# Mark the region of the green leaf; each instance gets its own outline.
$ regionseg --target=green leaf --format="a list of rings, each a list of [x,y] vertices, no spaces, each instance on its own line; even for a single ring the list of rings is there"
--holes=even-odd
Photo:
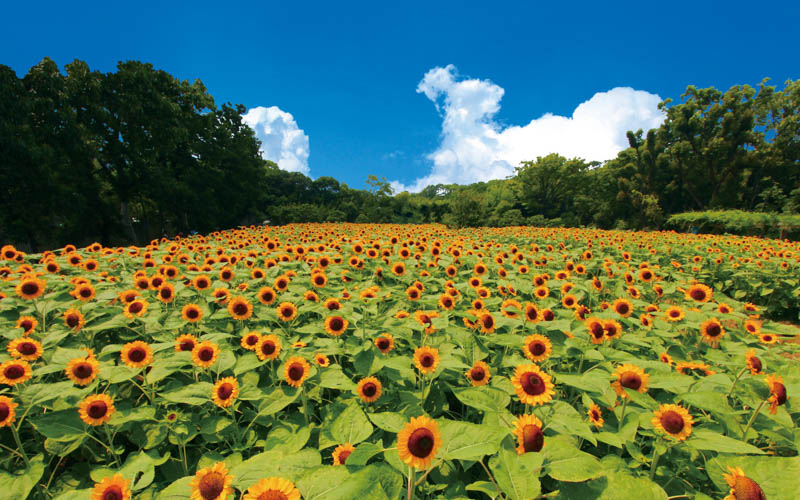
[[[482,425],[444,419],[437,419],[442,439],[442,446],[439,456],[449,460],[453,459],[464,460],[478,460],[487,455],[491,455],[497,452],[500,442],[509,432],[508,430],[487,425]]]
[[[561,481],[574,482],[579,482],[599,477],[606,474],[597,458],[576,448],[570,439],[560,436],[545,438],[545,446],[542,451],[545,456],[545,466],[547,474],[554,479]]]
[[[360,407],[356,404],[350,404],[333,422],[331,428],[331,434],[340,444],[349,443],[355,445],[368,438],[373,433],[373,428],[366,415]]]
[[[300,390],[296,388],[284,386],[279,386],[270,393],[266,395],[259,405],[258,416],[267,416],[276,413],[295,401],[300,394]]]
[[[723,474],[728,472],[728,467],[740,467],[747,477],[755,481],[762,489],[768,499],[797,498],[797,479],[800,475],[800,457],[746,456],[738,456],[720,455],[708,461],[707,472],[709,476],[723,494],[727,493],[730,488],[724,480]]]
[[[191,489],[189,484],[195,476],[188,476],[179,479],[173,482],[159,493],[155,500],[188,500],[191,495]]]
[[[404,427],[407,421],[406,417],[398,413],[390,412],[381,412],[377,413],[372,413],[367,415],[374,425],[383,430],[394,433],[400,432]]]
[[[569,404],[563,401],[555,400],[546,410],[550,412],[545,422],[546,426],[562,434],[573,435],[579,436],[596,445],[596,437],[582,415]],[[546,411],[541,408],[540,413]]]
[[[64,410],[47,413],[40,417],[32,418],[31,421],[36,430],[44,436],[55,441],[72,441],[83,437],[87,425],[81,420],[77,409]]]
[[[296,452],[302,449],[309,440],[311,433],[311,426],[306,426],[300,427],[297,431],[287,427],[281,426],[272,428],[265,442],[264,448],[271,451],[281,451],[288,454]]]
[[[370,458],[384,451],[383,447],[373,443],[367,442],[363,442],[356,447],[347,458],[346,462],[347,466],[365,465]]]
[[[334,389],[350,391],[354,390],[356,386],[342,371],[341,367],[337,365],[332,365],[320,371],[321,373],[319,387]]]
[[[116,411],[112,416],[108,423],[109,425],[116,426],[122,425],[131,422],[138,422],[150,420],[155,420],[155,408],[148,406],[144,406],[140,407],[128,408]]]
[[[625,473],[618,473],[583,483],[567,483],[560,485],[560,494],[558,498],[564,500],[667,500],[667,494],[659,485],[644,477],[635,477]]]
[[[539,474],[544,458],[544,454],[530,452],[522,455],[518,455],[513,445],[513,440],[509,436],[504,440],[499,452],[489,460],[489,466],[498,485],[509,498],[515,500],[525,500],[538,497],[541,492],[541,486],[539,480]]]
[[[765,454],[760,449],[747,443],[723,435],[707,429],[696,429],[686,443],[698,450],[708,450],[723,453],[750,454]]]
[[[385,464],[374,464],[366,467],[336,467],[328,466],[316,468],[309,471],[297,482],[297,486],[301,493],[304,500],[350,500],[356,498],[366,500],[393,500],[400,497],[403,487],[403,481],[401,476],[389,466]]]
[[[167,401],[174,403],[181,403],[195,406],[207,403],[212,400],[213,384],[206,382],[198,382],[170,391],[161,393],[160,396]]]
[[[734,411],[730,406],[727,398],[725,394],[719,392],[707,391],[701,391],[697,392],[689,392],[678,396],[677,399],[695,407],[712,412],[726,414],[730,414]]]
[[[509,395],[500,389],[488,386],[481,387],[472,387],[452,390],[453,394],[465,405],[478,409],[485,412],[494,412],[499,411],[507,407],[511,399]]]
[[[321,457],[318,451],[306,448],[296,453],[286,455],[279,451],[268,451],[253,456],[230,470],[230,474],[234,476],[233,486],[242,490],[249,487],[263,477],[279,476],[294,481],[304,473],[307,469],[321,465]]]
[[[30,466],[24,470],[21,474],[10,474],[0,470],[0,488],[3,498],[25,500],[30,493],[43,476],[45,467],[42,461],[42,456],[39,455],[30,460]]]

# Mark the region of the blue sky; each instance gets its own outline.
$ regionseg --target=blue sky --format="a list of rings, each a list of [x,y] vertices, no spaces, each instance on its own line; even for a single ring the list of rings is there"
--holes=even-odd
[[[604,160],[619,143],[625,127],[658,123],[652,112],[659,98],[678,98],[688,84],[726,89],[733,84],[756,84],[765,76],[775,84],[800,77],[796,23],[800,10],[795,2],[640,2],[395,2],[392,7],[380,2],[15,2],[4,6],[4,18],[0,23],[0,62],[23,74],[46,55],[62,66],[77,58],[102,71],[112,71],[119,60],[144,60],[182,79],[201,79],[218,103],[229,101],[252,107],[277,108],[253,118],[262,121],[269,156],[283,155],[289,168],[308,169],[312,177],[328,175],[359,188],[371,172],[397,182],[396,187],[418,189],[428,182],[482,180],[507,175],[519,161],[552,151]],[[582,113],[572,115],[583,102]]]

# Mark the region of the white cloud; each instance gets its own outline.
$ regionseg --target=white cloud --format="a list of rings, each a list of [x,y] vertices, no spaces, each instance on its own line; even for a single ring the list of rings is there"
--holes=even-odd
[[[280,168],[284,170],[309,174],[308,158],[310,153],[308,136],[298,126],[294,118],[290,113],[283,111],[276,106],[266,107],[259,106],[249,109],[242,117],[243,121],[254,130],[257,137],[261,142],[261,154],[264,159],[276,162]]]
[[[626,131],[658,127],[665,117],[656,107],[661,100],[658,95],[625,87],[618,87],[605,92],[599,92],[576,107],[571,117],[559,116],[548,113],[531,121],[527,125],[503,127],[494,120],[505,90],[489,80],[460,78],[455,67],[449,66],[430,69],[418,85],[417,90],[431,100],[442,115],[442,131],[440,146],[426,157],[433,163],[430,174],[417,180],[407,187],[396,181],[392,185],[398,190],[419,191],[427,185],[441,183],[455,183],[464,184],[508,177],[521,162],[552,153],[598,161],[612,159],[618,152],[627,147]]]

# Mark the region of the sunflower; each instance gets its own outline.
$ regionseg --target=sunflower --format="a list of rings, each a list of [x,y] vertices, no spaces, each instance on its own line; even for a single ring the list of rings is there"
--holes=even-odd
[[[305,291],[303,296],[305,301],[319,302],[319,297],[315,292],[311,290],[306,290],[308,291]]]
[[[489,367],[484,361],[476,361],[470,369],[464,374],[474,387],[482,386],[488,384],[491,377],[491,372]]]
[[[257,295],[259,302],[265,305],[271,305],[276,300],[277,294],[273,288],[269,287],[263,287],[258,290]]]
[[[24,276],[20,281],[20,282],[15,288],[16,294],[20,297],[27,300],[32,300],[38,298],[44,293],[46,286],[46,282],[34,276]]]
[[[587,413],[589,417],[590,422],[597,428],[601,428],[604,424],[604,420],[602,416],[602,409],[598,405],[593,403],[590,407]]]
[[[237,379],[233,377],[226,377],[219,380],[213,387],[212,398],[213,402],[218,406],[224,408],[230,407],[238,396],[239,392],[239,385]]]
[[[296,341],[291,344],[292,348],[297,349],[301,349],[307,347],[307,343],[303,341],[299,340],[297,341]]]
[[[751,349],[746,352],[746,366],[750,371],[752,375],[756,375],[762,372],[763,366],[761,361],[756,355],[755,349]]]
[[[512,299],[507,299],[502,302],[501,307],[501,313],[506,317],[514,319],[520,316],[520,312],[523,310],[523,306],[519,301]]]
[[[659,355],[659,360],[664,363],[668,364],[671,367],[674,363],[673,359],[668,353],[664,352]]]
[[[301,496],[299,491],[292,482],[286,479],[275,477],[262,479],[248,488],[247,492],[242,498],[242,500],[300,500]],[[348,454],[353,450],[349,450],[346,454],[342,462],[343,464]],[[334,453],[334,463],[336,460],[335,451]]]
[[[383,333],[374,339],[374,343],[377,348],[384,354],[388,354],[394,347],[394,343],[393,336],[388,333]]]
[[[717,309],[717,311],[721,314],[729,314],[733,312],[733,308],[729,305],[724,303],[719,303]]]
[[[419,417],[413,417],[397,435],[399,456],[402,461],[412,467],[419,469],[424,469],[428,467],[442,444],[441,436],[436,421],[423,415]]]
[[[28,335],[32,333],[37,325],[38,325],[38,321],[34,317],[30,316],[21,316],[17,321],[15,325],[16,328],[23,328],[23,335]]]
[[[362,401],[369,403],[373,402],[380,398],[382,391],[382,383],[375,377],[367,377],[361,380],[360,380],[357,386],[357,392]]]
[[[314,360],[317,365],[318,366],[323,367],[327,367],[330,365],[330,361],[328,357],[324,354],[320,353],[318,353],[314,355]]]
[[[0,398],[0,427],[11,425],[15,420],[15,409],[18,405],[10,397],[2,395]]]
[[[747,332],[753,335],[759,335],[761,332],[761,322],[755,320],[749,319],[744,322],[744,327]]]
[[[90,494],[90,500],[129,500],[131,497],[131,491],[129,487],[130,481],[118,473],[113,476],[108,476],[104,478],[99,482],[95,484]]]
[[[158,300],[164,303],[170,303],[174,300],[175,296],[175,292],[174,287],[171,283],[164,283],[157,289],[157,296]]]
[[[198,342],[197,338],[191,334],[181,334],[176,340],[175,346],[175,350],[179,352],[191,352],[197,344]]]
[[[518,365],[511,380],[516,392],[522,403],[535,406],[541,404],[551,401],[555,392],[551,376],[543,371],[535,364]]]
[[[618,298],[612,303],[612,307],[615,312],[622,317],[625,318],[629,317],[633,312],[633,305],[628,299]]]
[[[513,432],[517,439],[518,445],[515,451],[520,455],[530,452],[540,452],[544,445],[544,436],[542,430],[542,422],[534,415],[529,414],[522,416],[515,420]]]
[[[230,289],[220,287],[213,290],[212,295],[217,302],[223,304],[227,304],[230,298]]]
[[[670,306],[665,312],[665,317],[667,321],[672,322],[676,322],[680,321],[685,318],[685,313],[681,307],[677,306]]]
[[[537,307],[534,303],[526,302],[524,310],[524,320],[535,323],[537,322],[542,318]]]
[[[81,419],[87,424],[93,426],[98,426],[109,421],[115,411],[115,407],[112,398],[106,394],[97,394],[87,396],[79,405],[79,414]]]
[[[342,335],[349,325],[348,321],[340,316],[329,316],[324,321],[324,327],[327,333],[337,337]]]
[[[24,360],[10,360],[0,364],[0,383],[12,386],[23,383],[30,379],[32,376],[32,371],[28,362]]]
[[[651,420],[652,424],[657,431],[664,433],[678,441],[684,441],[691,433],[693,422],[693,417],[689,414],[687,410],[678,405],[670,404],[661,404],[659,409],[654,411],[654,415]]]
[[[623,388],[635,390],[641,393],[647,392],[647,388],[649,380],[649,375],[645,373],[642,369],[635,365],[631,364],[624,364],[617,367],[615,375],[618,379],[611,384],[617,394],[623,398],[629,397]]]
[[[237,320],[245,320],[251,317],[253,311],[253,307],[250,301],[243,297],[234,297],[229,302],[227,306],[227,310],[232,317]]]
[[[126,304],[124,310],[124,314],[127,318],[132,319],[135,317],[142,317],[146,312],[148,307],[148,303],[142,299],[138,299]]]
[[[9,354],[14,358],[20,359],[28,361],[33,361],[41,357],[43,351],[41,343],[36,340],[24,337],[12,340],[7,347]]]
[[[693,284],[686,290],[685,295],[686,300],[692,300],[703,303],[710,301],[713,295],[712,289],[705,285],[701,284]]]
[[[291,321],[297,317],[297,307],[293,303],[287,302],[283,302],[275,309],[279,319],[285,322]]]
[[[448,294],[444,292],[440,297],[438,301],[439,306],[446,310],[451,310],[455,307],[456,303],[454,298]]]
[[[577,297],[571,294],[568,294],[563,297],[561,302],[563,307],[570,309],[571,309],[577,306]]]
[[[254,331],[250,331],[252,332],[247,332],[242,335],[240,342],[240,346],[248,350],[255,351],[258,344],[261,338],[261,333]]]
[[[123,347],[120,354],[122,362],[131,368],[140,368],[148,365],[153,362],[153,352],[151,347],[146,343],[142,341],[136,341],[125,344]]]
[[[219,351],[217,344],[210,341],[205,341],[196,344],[192,350],[192,360],[195,365],[202,368],[207,368],[213,365],[217,359]]]
[[[324,301],[323,306],[324,307],[329,311],[338,310],[341,308],[341,304],[339,300],[335,298],[329,298]]]
[[[675,368],[677,372],[686,375],[694,375],[701,374],[704,376],[709,376],[714,374],[717,372],[710,370],[710,366],[708,364],[701,362],[680,362],[675,364]]]
[[[190,500],[227,500],[230,495],[234,492],[231,486],[234,476],[229,474],[226,465],[222,462],[216,462],[213,466],[204,468],[198,471],[190,483],[191,493]]]
[[[73,383],[80,386],[84,386],[89,384],[97,377],[99,370],[99,364],[93,356],[88,356],[84,358],[76,358],[69,361],[66,367],[65,372],[68,378],[73,381]]]
[[[602,319],[595,317],[590,317],[585,321],[585,325],[588,331],[590,337],[593,344],[601,344],[606,338],[605,334],[604,323]]]
[[[64,312],[63,316],[64,320],[64,324],[70,329],[76,331],[80,331],[85,324],[85,319],[81,312],[76,309],[72,308]]]
[[[197,290],[201,291],[210,288],[211,284],[211,279],[206,275],[202,274],[197,276],[192,279],[192,284]]]
[[[438,349],[424,346],[415,350],[413,358],[417,369],[423,374],[429,374],[435,372],[440,360]]]
[[[534,295],[539,299],[543,299],[548,297],[549,295],[549,289],[545,286],[538,286],[540,287],[536,287],[534,291]]]
[[[770,395],[767,401],[771,403],[770,408],[770,413],[774,415],[777,413],[777,407],[785,403],[787,399],[787,392],[781,376],[777,375],[766,375],[765,379],[769,387]]]
[[[760,486],[753,480],[745,475],[744,471],[741,468],[728,466],[728,473],[723,473],[723,477],[731,488],[729,495],[722,500],[766,500],[766,496]]]
[[[305,380],[309,375],[310,365],[303,357],[295,356],[288,359],[284,367],[284,380],[290,385],[294,387],[300,387]]]
[[[778,338],[774,335],[770,333],[763,333],[759,335],[759,339],[761,343],[766,344],[773,344],[777,342]]]
[[[311,278],[312,284],[315,287],[320,288],[324,287],[327,283],[328,279],[325,273],[321,272],[313,273]]]
[[[604,333],[606,338],[611,339],[618,338],[622,331],[622,326],[618,321],[614,320],[604,320],[603,323]]]
[[[332,454],[333,461],[333,465],[344,465],[348,457],[355,449],[353,445],[349,443],[345,443],[336,447]],[[297,498],[299,499],[299,493]],[[258,500],[257,498],[253,500]]]
[[[705,342],[713,347],[717,347],[719,345],[719,341],[725,334],[725,330],[717,318],[711,318],[701,324],[701,328],[700,328],[704,343]]]
[[[552,344],[546,336],[538,334],[532,334],[524,339],[522,349],[525,357],[532,361],[537,362],[543,361],[550,357],[552,353]]]

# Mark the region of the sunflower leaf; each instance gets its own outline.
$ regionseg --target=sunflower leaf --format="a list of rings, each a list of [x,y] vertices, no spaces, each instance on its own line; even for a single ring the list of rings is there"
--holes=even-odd
[[[354,404],[350,404],[333,422],[331,428],[331,434],[339,443],[343,443],[357,444],[366,439],[373,433],[373,427],[366,415],[358,405]]]

